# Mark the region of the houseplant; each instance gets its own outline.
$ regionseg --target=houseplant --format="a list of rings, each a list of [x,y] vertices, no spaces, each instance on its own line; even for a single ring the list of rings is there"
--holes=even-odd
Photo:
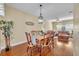
[[[13,21],[9,21],[1,20],[0,23],[0,30],[4,31],[3,32],[2,34],[4,35],[6,47],[5,50],[8,51],[9,51],[10,47],[10,38],[12,33],[11,29],[13,28]]]

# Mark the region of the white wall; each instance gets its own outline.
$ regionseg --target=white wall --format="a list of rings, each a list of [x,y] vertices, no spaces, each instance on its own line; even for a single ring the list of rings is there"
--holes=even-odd
[[[74,38],[73,42],[74,48],[74,55],[78,55],[79,57],[79,4],[75,4],[74,9],[74,16],[75,20],[74,21]]]
[[[16,9],[9,6],[5,6],[6,16],[4,17],[0,17],[0,20],[12,20],[14,23],[14,28],[12,29],[13,33],[12,37],[11,38],[11,45],[16,44],[22,42],[26,42],[25,32],[29,32],[33,30],[40,30],[40,27],[39,27],[37,18],[33,16],[28,13],[25,13],[21,11]],[[5,41],[3,35],[0,35],[0,42],[1,40],[0,44],[1,46],[0,47],[4,47],[5,45]],[[25,23],[26,21],[30,21],[34,23],[34,25],[32,26],[26,25]],[[0,32],[0,34],[1,34],[1,33]]]

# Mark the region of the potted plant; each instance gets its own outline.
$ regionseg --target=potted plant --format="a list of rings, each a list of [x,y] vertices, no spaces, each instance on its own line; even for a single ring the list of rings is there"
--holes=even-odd
[[[3,32],[2,34],[4,35],[5,39],[6,48],[4,49],[7,51],[9,51],[10,47],[10,38],[12,33],[11,29],[13,28],[13,21],[7,21],[1,20],[0,23],[0,30],[4,31]]]

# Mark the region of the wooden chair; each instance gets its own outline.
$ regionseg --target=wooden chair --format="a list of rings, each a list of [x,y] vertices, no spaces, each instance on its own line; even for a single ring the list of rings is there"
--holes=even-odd
[[[52,44],[53,49],[54,47],[54,33],[56,33],[52,31],[48,33],[47,34],[45,37],[46,38],[48,38],[47,43],[48,45],[49,43],[49,39]]]
[[[30,56],[35,55],[36,52],[40,53],[39,52],[40,47],[38,46],[36,45],[38,44],[34,45],[33,45],[32,41],[31,37],[32,38],[30,34],[30,33],[25,32],[26,37],[27,41],[27,54]],[[38,53],[38,55],[39,55],[39,54]]]
[[[32,54],[32,50],[31,50],[33,46],[31,39],[31,37],[29,33],[25,32],[26,37],[27,41],[27,54],[30,55]],[[29,49],[30,49],[31,54],[28,53]]]
[[[67,43],[69,42],[69,38],[70,34],[67,32],[59,32],[58,35],[58,41],[62,42]]]
[[[45,34],[44,37],[43,41],[44,40],[43,42],[45,43],[41,44],[42,45],[41,48],[41,54],[45,55],[47,53],[45,52],[50,52],[51,51],[52,43],[52,39],[54,38],[50,37],[50,34]]]

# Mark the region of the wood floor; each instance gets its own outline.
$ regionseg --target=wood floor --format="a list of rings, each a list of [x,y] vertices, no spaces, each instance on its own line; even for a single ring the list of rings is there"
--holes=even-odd
[[[55,44],[55,48],[50,49],[52,50],[46,50],[48,49],[43,50],[43,53],[42,51],[41,56],[72,56],[73,55],[73,51],[71,42],[67,43],[68,44],[58,42]],[[12,47],[10,51],[6,52],[4,51],[6,50],[2,50],[1,54],[0,55],[3,56],[28,56],[26,49],[27,49],[26,46],[27,46],[26,43],[23,43],[23,44],[15,46],[16,47]],[[39,56],[41,54],[38,52],[36,52],[31,54],[34,56]],[[35,55],[35,53],[36,53],[36,54]]]

